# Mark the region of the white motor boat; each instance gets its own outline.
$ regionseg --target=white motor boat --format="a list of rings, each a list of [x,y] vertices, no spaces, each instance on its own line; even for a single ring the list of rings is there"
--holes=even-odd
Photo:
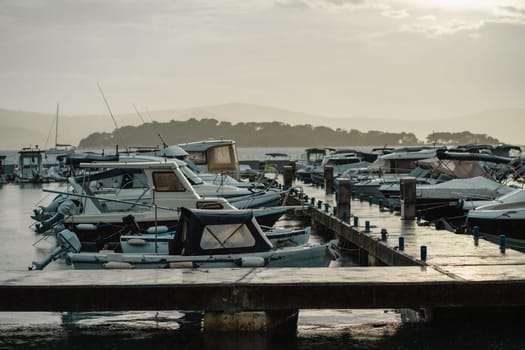
[[[91,253],[87,252],[81,253],[73,252],[67,253],[66,262],[76,269],[174,268],[179,267],[207,268],[212,267],[327,267],[330,262],[338,257],[337,248],[337,241],[333,240],[325,244],[310,244],[276,249],[264,233],[251,212],[247,211],[232,211],[196,210],[183,208],[174,238],[170,241],[168,254],[142,253],[129,254],[103,251]]]

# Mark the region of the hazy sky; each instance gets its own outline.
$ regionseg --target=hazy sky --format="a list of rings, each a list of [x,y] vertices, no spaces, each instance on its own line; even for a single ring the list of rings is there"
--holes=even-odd
[[[158,110],[234,102],[252,103],[335,117],[435,118],[506,107],[525,107],[525,0],[212,0],[23,0],[0,0],[0,108],[4,108],[54,113],[58,101],[64,114],[106,114],[106,108],[97,87],[98,80],[115,113],[133,112],[133,103],[140,109]]]

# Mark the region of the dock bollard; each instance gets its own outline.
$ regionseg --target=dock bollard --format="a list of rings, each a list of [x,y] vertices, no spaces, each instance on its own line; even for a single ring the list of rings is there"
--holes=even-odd
[[[355,216],[354,215],[353,221],[353,225],[354,227],[358,227],[359,225],[359,217]]]
[[[472,229],[473,236],[474,240],[474,243],[476,246],[479,245],[479,241],[480,233],[479,228],[478,226],[474,226]]]
[[[502,234],[503,235],[499,235],[500,252],[503,253],[505,253],[506,247],[506,236]]]
[[[423,245],[420,246],[420,251],[421,261],[426,261],[427,257],[427,246]]]
[[[324,203],[325,213],[329,213],[329,207],[330,207],[329,203]]]
[[[388,236],[388,233],[386,229],[384,228],[382,229],[381,230],[381,239],[382,241],[386,241]]]
[[[370,221],[366,220],[368,221],[365,221],[365,232],[370,232]]]
[[[399,250],[402,250],[400,251],[404,250],[404,238],[405,237],[401,236],[399,238]]]

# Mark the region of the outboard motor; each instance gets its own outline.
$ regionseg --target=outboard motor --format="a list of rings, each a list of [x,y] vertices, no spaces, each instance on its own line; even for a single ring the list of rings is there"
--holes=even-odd
[[[62,203],[60,203],[55,214],[51,217],[41,222],[36,224],[36,233],[43,233],[47,231],[63,220],[65,216],[69,215],[77,211],[77,206],[73,200],[69,199],[65,199]]]
[[[66,229],[57,234],[57,238],[58,246],[55,250],[42,260],[36,262],[32,262],[32,266],[27,269],[31,270],[41,270],[51,262],[59,258],[62,254],[70,252],[75,253],[80,252],[81,244],[78,238],[75,233]]]

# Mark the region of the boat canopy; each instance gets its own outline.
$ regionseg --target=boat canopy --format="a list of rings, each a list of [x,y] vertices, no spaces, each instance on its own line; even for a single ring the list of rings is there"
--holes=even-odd
[[[83,153],[71,153],[64,157],[65,164],[70,165],[74,167],[79,167],[80,163],[88,163],[106,161],[119,161],[119,155],[104,155],[88,152]]]
[[[452,152],[445,150],[438,150],[435,155],[440,159],[448,159],[463,160],[482,161],[496,163],[502,163],[506,164],[511,162],[512,158],[495,155],[483,153],[456,152]]]
[[[176,230],[179,233],[176,238],[171,244],[170,249],[170,254],[180,254],[189,256],[194,255],[216,255],[243,253],[250,253],[267,251],[273,248],[271,242],[267,239],[259,225],[255,220],[253,212],[249,210],[245,210],[239,211],[235,210],[209,210],[181,208],[179,220]]]

